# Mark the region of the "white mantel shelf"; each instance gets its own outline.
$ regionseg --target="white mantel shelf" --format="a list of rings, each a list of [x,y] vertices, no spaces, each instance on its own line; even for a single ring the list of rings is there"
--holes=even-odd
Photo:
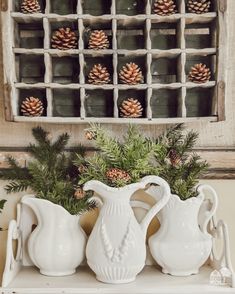
[[[203,267],[198,275],[195,275],[187,277],[175,277],[161,273],[158,268],[151,266],[146,266],[144,270],[138,275],[136,281],[128,284],[122,284],[116,285],[106,284],[96,281],[94,273],[86,267],[80,267],[76,274],[65,277],[49,277],[40,275],[37,269],[33,267],[23,267],[7,288],[1,288],[0,291],[4,294],[25,294],[29,293],[34,294],[48,294],[52,293],[59,294],[61,293],[66,294],[74,293],[79,294],[98,294],[113,294],[111,293],[120,294],[174,294],[197,294],[218,293],[222,294],[227,293],[235,293],[235,289],[233,288],[220,286],[212,286],[209,282],[209,277],[212,270],[210,267]]]

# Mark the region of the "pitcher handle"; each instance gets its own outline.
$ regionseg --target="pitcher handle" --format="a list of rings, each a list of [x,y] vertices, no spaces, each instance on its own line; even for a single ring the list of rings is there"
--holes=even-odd
[[[210,195],[212,196],[211,201],[212,199],[212,208],[206,212],[206,217],[203,224],[202,223],[202,228],[201,228],[203,233],[208,233],[207,231],[207,227],[209,222],[215,213],[217,209],[218,205],[218,197],[216,192],[210,185],[204,184],[202,184],[197,186],[197,191],[203,195],[205,197],[203,190],[207,190],[210,191]]]
[[[152,207],[148,212],[143,220],[142,219],[141,226],[142,230],[146,236],[148,226],[151,221],[156,214],[166,205],[169,200],[171,193],[170,187],[166,181],[160,177],[156,176],[147,176],[143,178],[142,177],[141,183],[142,181],[145,185],[146,186],[149,184],[156,184],[162,187],[163,187],[164,191],[162,198],[154,205]]]

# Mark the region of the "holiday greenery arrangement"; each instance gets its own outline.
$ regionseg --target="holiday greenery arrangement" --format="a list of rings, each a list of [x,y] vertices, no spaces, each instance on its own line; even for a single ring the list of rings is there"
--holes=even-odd
[[[107,133],[100,125],[94,124],[86,133],[85,135],[88,140],[93,140],[97,151],[93,156],[85,158],[80,154],[78,154],[74,164],[81,170],[79,184],[82,185],[90,180],[98,180],[112,187],[122,187],[128,184],[138,182],[144,175],[158,174],[158,168],[152,164],[154,153],[159,148],[156,144],[148,138],[144,137],[140,132],[137,127],[130,125],[126,133],[122,139],[117,139],[107,134]]]
[[[80,189],[76,184],[79,173],[73,163],[75,152],[83,157],[84,153],[82,147],[77,147],[74,151],[67,155],[65,150],[70,136],[66,133],[62,134],[53,142],[49,139],[49,134],[40,127],[35,127],[32,131],[33,136],[37,144],[30,144],[28,150],[34,160],[29,163],[27,167],[23,168],[19,165],[15,159],[11,157],[7,159],[10,169],[3,170],[0,174],[0,178],[11,181],[5,188],[8,193],[24,191],[31,187],[37,198],[39,198],[48,200],[65,208],[70,214],[79,214],[95,207],[95,203],[89,200],[91,195],[88,193],[77,196]]]
[[[167,181],[171,189],[172,194],[177,194],[183,201],[191,197],[196,197],[198,194],[196,190],[196,186],[199,181],[199,177],[204,173],[205,173],[208,167],[208,163],[201,160],[200,156],[192,152],[199,134],[191,130],[186,134],[183,133],[184,129],[182,124],[179,124],[171,128],[164,134],[158,138],[157,143],[159,147],[155,153],[155,158],[159,166],[160,166],[159,175],[161,177]]]

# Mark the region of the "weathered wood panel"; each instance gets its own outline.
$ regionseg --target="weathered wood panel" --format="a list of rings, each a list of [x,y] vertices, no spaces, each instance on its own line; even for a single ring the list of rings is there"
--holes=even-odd
[[[211,149],[205,148],[207,149],[195,149],[194,151],[198,153],[203,159],[208,161],[210,165],[209,172],[202,178],[209,179],[235,179],[235,149],[220,149],[222,148],[215,149]],[[11,152],[8,148],[0,148],[0,169],[8,168],[6,161],[7,156],[12,156],[18,160],[19,164],[23,167],[27,166],[27,165],[31,158],[29,154],[25,150],[25,148],[11,148]],[[87,148],[87,154],[92,154],[94,148]]]

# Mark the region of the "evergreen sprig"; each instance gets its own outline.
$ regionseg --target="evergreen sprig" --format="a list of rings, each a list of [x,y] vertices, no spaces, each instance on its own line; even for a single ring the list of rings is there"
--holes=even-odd
[[[107,133],[99,124],[92,124],[90,129],[87,130],[93,134],[95,147],[97,148],[97,152],[93,156],[86,158],[77,155],[75,162],[75,166],[84,166],[85,168],[84,172],[80,175],[81,178],[78,184],[83,184],[91,179],[95,179],[103,182],[112,187],[119,187],[139,181],[143,176],[151,174],[158,174],[158,168],[152,164],[154,152],[156,145],[150,139],[143,136],[136,126],[130,125],[125,135],[120,139],[114,138]],[[112,168],[116,168],[127,172],[130,176],[130,180],[128,181],[118,179],[115,181],[110,181],[107,176],[107,172]]]
[[[200,176],[205,173],[208,168],[208,162],[201,160],[200,156],[192,152],[195,145],[199,134],[193,131],[189,131],[188,133],[184,134],[184,126],[181,124],[177,124],[177,125],[169,129],[157,140],[157,144],[160,148],[155,152],[155,158],[158,163],[160,167],[160,176],[166,180],[170,186],[172,194],[177,194],[183,201],[191,197],[197,197],[197,192],[195,186],[198,184]],[[178,164],[172,164],[170,157],[170,150],[174,150],[178,157]]]
[[[6,202],[6,201],[7,200],[4,199],[0,200],[0,213],[2,213],[2,211]],[[3,230],[0,226],[0,231],[2,231]]]
[[[77,186],[77,179],[79,175],[77,168],[73,163],[75,156],[75,151],[82,157],[84,154],[84,149],[80,146],[76,147],[72,153],[66,153],[66,149],[69,139],[69,135],[66,133],[59,135],[57,139],[53,143],[49,138],[48,133],[40,127],[36,127],[31,131],[36,142],[35,144],[30,144],[28,150],[34,160],[30,162],[27,167],[22,168],[13,157],[8,157],[7,160],[10,169],[2,170],[0,173],[0,178],[11,181],[6,185],[5,190],[9,193],[25,191],[29,188],[35,193],[37,197],[48,200],[56,204],[63,206],[66,210],[72,214],[78,214],[95,207],[95,203],[90,200],[90,194],[88,193],[81,199],[76,199],[74,196]]]

